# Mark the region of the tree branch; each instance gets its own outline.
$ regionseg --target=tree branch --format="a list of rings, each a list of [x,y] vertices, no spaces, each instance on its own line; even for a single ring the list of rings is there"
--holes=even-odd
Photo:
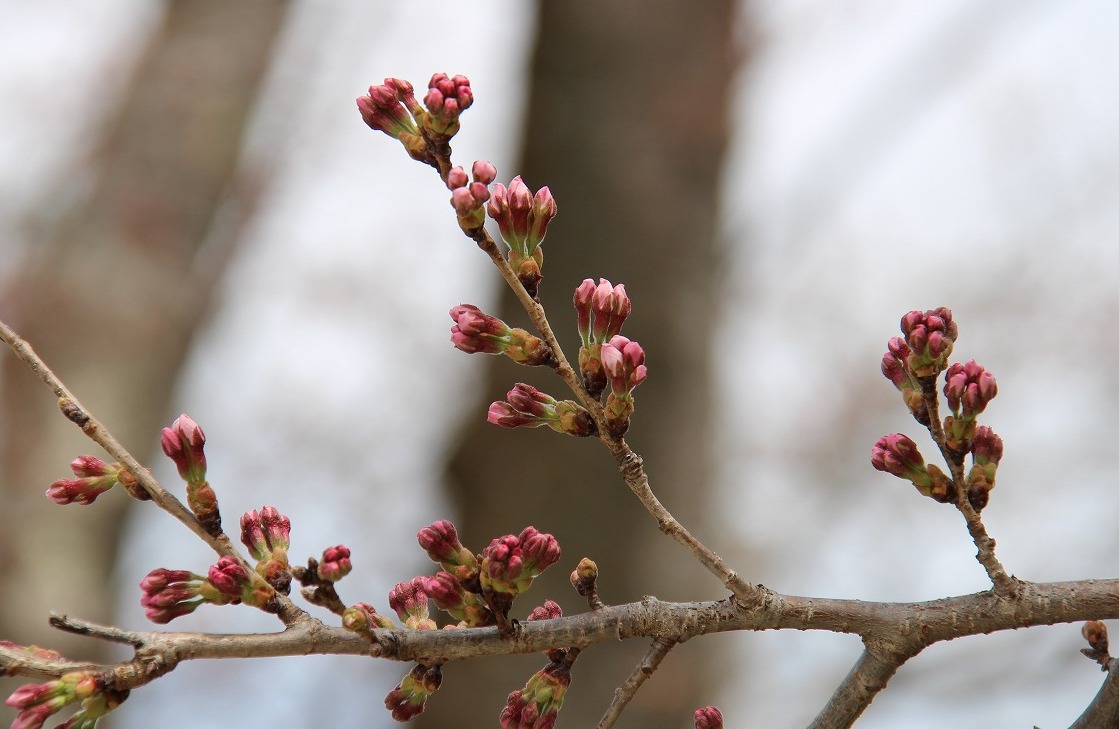
[[[1119,725],[1119,659],[1111,658],[1107,670],[1107,675],[1099,691],[1090,704],[1076,721],[1071,725],[1069,729],[1108,729]]]
[[[669,638],[660,637],[655,639],[646,653],[624,684],[617,689],[610,705],[598,724],[598,729],[611,729],[642,685],[657,669],[670,650],[677,645],[677,641]]]
[[[845,729],[853,725],[901,665],[915,654],[905,654],[894,652],[880,652],[868,644],[855,665],[811,724],[808,729]]]

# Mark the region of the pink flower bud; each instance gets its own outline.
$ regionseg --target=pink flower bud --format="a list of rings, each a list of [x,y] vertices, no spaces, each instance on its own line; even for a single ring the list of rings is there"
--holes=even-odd
[[[950,366],[945,376],[944,394],[953,413],[960,416],[962,407],[962,416],[968,420],[974,419],[997,394],[997,386],[994,376],[973,360],[965,364],[954,363]]]
[[[52,482],[46,491],[46,496],[59,505],[75,503],[82,505],[92,504],[98,496],[112,488],[117,482],[117,476],[95,476],[73,479],[63,479]]]
[[[420,530],[417,536],[419,545],[428,555],[431,560],[440,564],[445,570],[453,572],[456,567],[463,566],[470,568],[476,567],[477,563],[474,555],[462,545],[453,523],[447,520],[440,520]]]
[[[489,215],[498,225],[501,236],[511,250],[523,258],[531,257],[546,235],[549,223],[556,215],[557,207],[548,187],[542,188],[534,195],[524,183],[521,177],[517,176],[512,180],[507,188],[499,183],[494,185],[487,209]]]
[[[424,121],[425,128],[437,135],[449,138],[455,135],[460,128],[459,117],[474,102],[468,78],[459,74],[451,78],[441,72],[432,76],[424,101],[427,111]]]
[[[973,457],[975,464],[983,466],[991,465],[997,466],[1003,456],[1003,440],[988,426],[978,426],[976,430],[973,445]]]
[[[507,428],[524,427],[536,427],[546,425],[556,431],[582,437],[593,435],[596,431],[593,419],[585,409],[571,400],[559,401],[529,385],[518,382],[507,394],[507,402],[498,401],[490,404],[487,415],[487,422]]]
[[[591,304],[597,288],[593,280],[588,278],[579,285],[575,291],[573,301],[577,314],[577,326],[582,341],[583,347],[587,347],[596,342],[592,332],[592,313]]]
[[[935,375],[944,369],[958,333],[958,329],[949,309],[942,307],[924,312],[912,311],[901,318],[901,328],[905,342],[911,350],[906,359],[906,365],[915,377],[927,377]]]
[[[242,597],[243,590],[250,582],[249,572],[233,558],[228,556],[222,556],[217,563],[209,568],[207,579],[214,588],[226,595],[238,599]]]
[[[325,549],[322,555],[322,559],[319,563],[317,573],[320,579],[332,582],[337,582],[352,571],[352,566],[350,549],[342,545]]]
[[[140,601],[148,619],[159,624],[165,624],[178,617],[192,612],[204,602],[200,595],[203,578],[189,571],[183,570],[170,570],[161,568],[152,571],[141,581],[140,586],[143,593]]]
[[[562,616],[562,609],[555,601],[548,599],[544,604],[533,609],[527,617],[527,621],[556,619]]]
[[[174,461],[181,478],[190,483],[197,483],[205,480],[207,464],[204,451],[205,435],[201,427],[186,414],[182,414],[171,426],[162,430],[161,445],[164,453]]]
[[[569,666],[560,662],[553,662],[532,676],[524,688],[513,692],[507,698],[507,703],[499,718],[501,729],[550,729],[554,727],[571,679]]]
[[[871,460],[874,468],[911,481],[919,473],[924,473],[925,469],[924,460],[915,443],[903,434],[895,433],[879,438],[872,449]]]
[[[714,706],[708,706],[695,711],[694,716],[694,721],[695,729],[723,729],[724,725],[723,717],[719,709]]]
[[[417,125],[416,118],[426,116],[415,99],[412,87],[408,82],[398,79],[388,78],[382,86],[371,86],[367,95],[357,98],[357,105],[362,118],[370,128],[380,131],[401,142],[410,156],[414,159],[430,163],[430,151]]]
[[[428,596],[425,590],[425,578],[421,576],[407,582],[400,582],[389,592],[389,604],[409,629],[433,629],[437,627],[434,621],[429,618]]]
[[[553,365],[555,360],[549,347],[540,339],[519,328],[511,328],[500,319],[485,314],[475,306],[463,304],[452,308],[449,313],[455,324],[451,330],[451,342],[456,348],[468,353],[504,354],[519,364],[528,366]]]
[[[374,629],[382,628],[391,629],[397,627],[390,618],[379,614],[372,606],[366,603],[358,603],[345,609],[342,616],[342,624],[345,629],[355,632],[364,633]]]
[[[473,165],[471,174],[475,180],[486,185],[492,184],[496,178],[497,174],[497,169],[493,164],[487,161],[475,161]]]
[[[426,700],[440,687],[442,678],[440,665],[429,667],[418,663],[385,698],[385,707],[391,711],[393,719],[404,722],[424,712]]]
[[[646,379],[645,353],[639,344],[621,335],[616,335],[603,345],[601,352],[601,359],[603,367],[610,380],[612,391],[619,395],[628,394]]]

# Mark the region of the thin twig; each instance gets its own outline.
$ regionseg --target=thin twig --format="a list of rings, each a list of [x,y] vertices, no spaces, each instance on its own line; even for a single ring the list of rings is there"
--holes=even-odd
[[[598,724],[598,729],[611,729],[642,685],[657,669],[670,650],[677,645],[676,641],[664,637],[655,639],[648,650],[634,670],[624,683],[615,691],[613,700]]]
[[[56,395],[63,414],[126,469],[147,493],[155,504],[183,524],[219,555],[232,557],[251,572],[253,568],[243,558],[226,534],[210,535],[194,514],[178,499],[163,487],[145,467],[81,404],[60,379],[34,351],[32,347],[4,322],[0,320],[0,338]],[[278,593],[279,617],[287,626],[307,615],[285,596]]]
[[[1110,729],[1119,725],[1119,659],[1111,658],[1107,670],[1107,675],[1099,691],[1079,718],[1068,729]]]
[[[810,725],[808,729],[846,729],[852,726],[898,669],[912,654],[892,652],[879,652],[868,645],[854,666]]]
[[[996,542],[987,532],[980,515],[972,506],[967,496],[962,459],[950,452],[939,416],[939,402],[936,386],[936,377],[922,379],[922,394],[929,418],[928,429],[951,472],[956,498],[955,505],[964,517],[969,534],[977,549],[976,559],[984,568],[993,584],[995,593],[1005,597],[1015,597],[1018,591],[1018,580],[1009,574],[995,555]]]

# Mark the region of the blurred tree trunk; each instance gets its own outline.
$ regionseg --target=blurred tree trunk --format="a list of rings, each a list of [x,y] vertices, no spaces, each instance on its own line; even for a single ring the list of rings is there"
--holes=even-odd
[[[578,348],[571,297],[581,279],[604,277],[626,285],[635,307],[623,333],[643,344],[651,374],[637,393],[637,409],[628,440],[645,459],[655,492],[684,523],[716,548],[720,546],[703,524],[711,477],[712,327],[718,303],[717,191],[728,134],[729,91],[734,65],[732,3],[726,0],[689,4],[663,0],[639,4],[573,0],[541,4],[522,167],[502,174],[502,181],[519,171],[532,189],[549,184],[560,210],[547,241],[542,299],[570,357]],[[596,442],[562,437],[548,430],[503,431],[483,422],[484,401],[500,399],[516,380],[527,381],[563,399],[559,381],[495,358],[475,416],[466,426],[449,463],[449,478],[465,544],[478,551],[492,538],[532,525],[557,535],[566,554],[516,610],[519,617],[551,596],[570,614],[588,609],[567,583],[567,575],[582,555],[597,560],[602,598],[608,603],[638,600],[644,595],[686,600],[721,596],[722,587],[659,530],[621,481],[607,452]],[[474,660],[467,666],[447,665],[443,687],[423,717],[423,727],[492,727],[506,695],[547,662],[538,656],[512,660]],[[693,708],[712,702],[716,663],[701,644],[677,647],[628,710],[620,726],[690,727]],[[575,667],[573,685],[559,722],[566,727],[593,726],[648,646],[635,643],[589,650]],[[501,308],[514,326],[527,324],[507,292]]]
[[[28,340],[82,400],[142,461],[158,451],[159,428],[168,421],[168,399],[193,335],[210,304],[212,292],[254,199],[259,182],[236,173],[241,137],[288,5],[287,0],[178,0],[166,4],[166,17],[139,61],[134,78],[93,160],[79,163],[93,167],[91,190],[75,206],[65,211],[38,244],[12,287],[0,296],[0,315]],[[70,476],[67,461],[82,453],[103,454],[60,415],[51,395],[31,373],[9,356],[3,356],[0,500],[5,510],[0,537],[0,573],[9,597],[0,602],[0,637],[49,645],[75,656],[92,656],[105,645],[47,629],[47,611],[56,610],[103,622],[111,619],[114,598],[110,577],[128,499],[123,492],[108,494],[91,507],[57,507],[42,495],[51,480]]]

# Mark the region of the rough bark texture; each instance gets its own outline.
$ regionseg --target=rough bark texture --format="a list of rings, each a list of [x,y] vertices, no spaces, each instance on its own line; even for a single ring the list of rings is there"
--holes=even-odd
[[[626,284],[635,307],[624,333],[642,343],[648,355],[649,379],[637,392],[637,409],[628,440],[644,458],[654,489],[675,515],[718,550],[719,544],[702,524],[710,477],[711,324],[717,303],[716,205],[720,166],[727,140],[728,88],[733,68],[731,2],[684,4],[665,0],[637,5],[578,1],[541,4],[523,163],[518,170],[532,189],[549,184],[560,208],[546,244],[542,300],[571,357],[578,351],[571,294],[581,279],[603,277]],[[468,424],[449,464],[453,494],[467,545],[479,551],[492,538],[531,525],[555,534],[566,551],[560,564],[526,597],[522,612],[552,596],[570,613],[588,609],[567,583],[567,575],[582,555],[596,559],[601,569],[600,593],[607,603],[628,602],[649,593],[668,600],[711,598],[725,593],[681,548],[663,537],[618,476],[608,452],[597,442],[563,437],[549,431],[500,431],[478,417]],[[547,662],[542,658],[470,661],[469,666],[448,665],[442,687],[423,717],[424,726],[492,727],[506,695]],[[689,726],[693,708],[713,700],[709,680],[716,669],[694,643],[675,648],[621,719],[619,726]],[[591,649],[580,658],[561,717],[563,726],[593,726],[648,647],[637,643]],[[476,412],[521,380],[563,397],[557,379],[496,360]],[[507,295],[503,308],[515,326],[527,324]]]
[[[241,136],[288,5],[286,0],[180,0],[168,3],[166,17],[137,66],[134,79],[94,158],[85,163],[93,170],[91,190],[44,235],[12,287],[0,293],[0,311],[130,449],[142,456],[157,450],[159,428],[167,417],[168,398],[193,334],[208,307],[213,286],[246,214],[255,184],[235,174]],[[42,495],[51,481],[69,476],[67,460],[94,448],[75,427],[60,416],[50,396],[30,372],[6,355],[2,361],[0,464],[0,500],[6,513],[0,537],[0,578],[17,599],[0,600],[0,636],[52,646],[81,658],[99,646],[96,641],[76,640],[47,627],[48,610],[71,611],[98,621],[110,619],[114,592],[107,590],[128,498],[122,493],[108,494],[89,510],[73,505],[63,512]],[[222,225],[214,225],[219,206],[229,213]]]

